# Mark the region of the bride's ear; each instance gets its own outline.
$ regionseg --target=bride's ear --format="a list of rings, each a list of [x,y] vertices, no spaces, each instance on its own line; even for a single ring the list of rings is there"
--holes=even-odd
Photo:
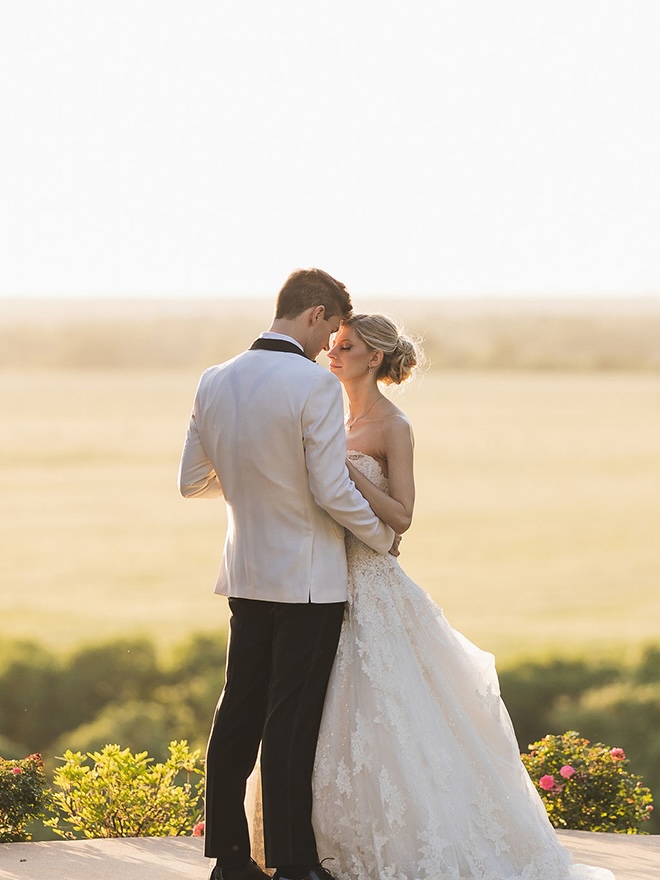
[[[384,355],[383,351],[379,350],[374,350],[372,354],[369,359],[369,367],[373,369],[379,368],[383,361]]]

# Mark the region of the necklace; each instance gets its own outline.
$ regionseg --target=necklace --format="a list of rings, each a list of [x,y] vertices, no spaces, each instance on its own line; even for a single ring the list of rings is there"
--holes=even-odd
[[[347,431],[350,432],[355,423],[369,414],[369,413],[379,401],[381,399],[380,395],[371,405],[367,410],[351,420],[346,422]]]

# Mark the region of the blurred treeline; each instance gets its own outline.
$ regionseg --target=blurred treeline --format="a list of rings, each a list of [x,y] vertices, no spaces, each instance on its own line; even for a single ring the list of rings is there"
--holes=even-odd
[[[43,754],[47,769],[52,772],[56,757],[66,749],[90,751],[112,742],[135,751],[147,750],[154,759],[165,760],[169,740],[186,738],[193,747],[204,747],[213,709],[223,685],[226,638],[197,634],[177,646],[166,659],[161,659],[148,639],[120,640],[79,648],[67,656],[59,656],[33,642],[8,641],[0,644],[0,756],[15,759],[36,751]],[[648,647],[635,662],[623,664],[605,660],[563,659],[520,662],[500,672],[502,694],[511,715],[522,751],[544,735],[574,729],[592,741],[624,749],[631,762],[631,771],[641,775],[660,801],[660,647]],[[658,834],[660,822],[656,816],[645,830]]]
[[[196,634],[172,649],[167,659],[160,658],[153,643],[145,638],[121,639],[80,647],[68,655],[59,655],[33,641],[15,640],[0,642],[0,755],[6,758],[22,757],[34,752],[42,754],[47,769],[52,769],[58,756],[66,749],[85,751],[97,749],[108,743],[117,743],[134,751],[147,751],[157,760],[166,760],[171,739],[187,739],[192,747],[204,747],[213,709],[224,683],[226,635]]]
[[[382,301],[355,302],[363,310],[384,312],[398,319],[424,339],[424,346],[432,367],[470,369],[605,370],[660,370],[660,300],[581,302],[543,300],[518,302]],[[273,310],[271,301],[227,301],[216,302],[184,301],[73,302],[36,302],[31,305],[9,301],[0,302],[0,367],[128,369],[199,369],[240,352],[269,323]]]

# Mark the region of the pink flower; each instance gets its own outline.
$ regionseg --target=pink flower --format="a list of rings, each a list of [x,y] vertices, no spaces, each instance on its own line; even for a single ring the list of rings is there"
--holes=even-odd
[[[572,766],[568,765],[563,765],[560,769],[559,773],[564,779],[568,779],[575,774],[575,770]]]
[[[192,833],[194,837],[203,837],[204,835],[205,825],[203,821],[201,821],[194,825]]]
[[[612,748],[610,751],[610,756],[616,760],[622,760],[626,758],[625,754],[623,749],[619,748]]]
[[[545,775],[539,779],[539,783],[540,787],[545,791],[549,791],[553,789],[555,785],[555,781],[553,775]]]
[[[22,769],[19,767],[13,767],[12,769],[12,773],[16,774],[20,774],[22,773]]]

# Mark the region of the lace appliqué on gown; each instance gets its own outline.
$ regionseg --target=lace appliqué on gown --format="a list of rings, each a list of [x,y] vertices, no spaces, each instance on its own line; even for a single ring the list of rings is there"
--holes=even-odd
[[[317,749],[314,783],[314,822],[320,858],[333,858],[328,867],[339,880],[600,880],[612,879],[610,871],[571,864],[571,856],[559,843],[542,804],[522,764],[511,721],[500,698],[493,657],[477,648],[452,628],[428,595],[408,578],[394,557],[379,555],[348,534],[349,601],[328,691]],[[377,486],[388,488],[377,461],[362,453],[351,453],[353,461]]]

